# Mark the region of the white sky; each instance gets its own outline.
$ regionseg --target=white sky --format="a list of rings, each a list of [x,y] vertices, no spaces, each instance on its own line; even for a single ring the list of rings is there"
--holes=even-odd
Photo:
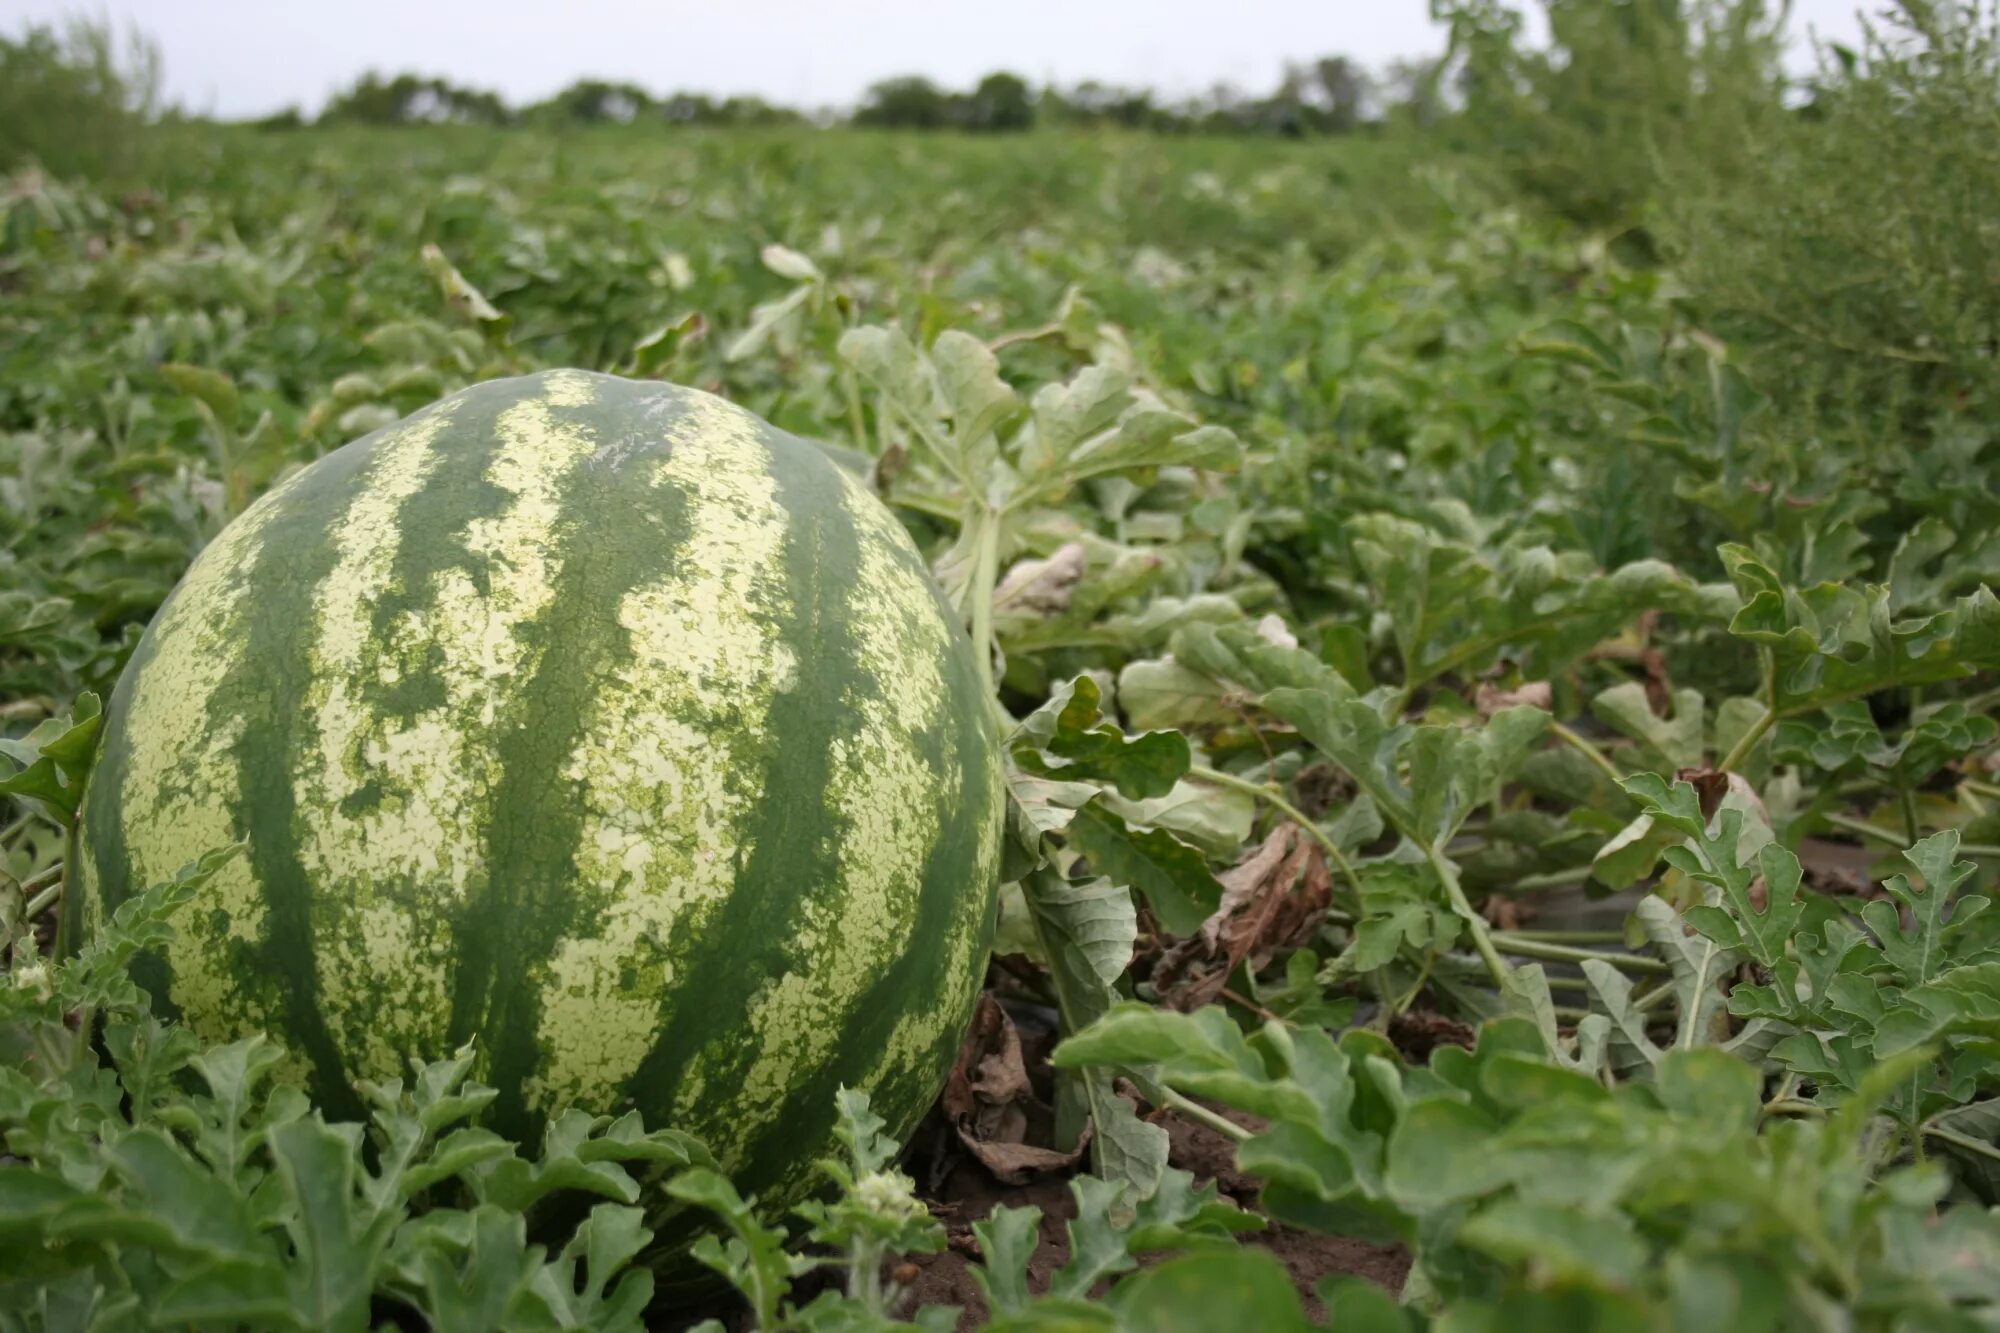
[[[852,103],[871,81],[894,74],[922,73],[948,86],[967,86],[986,71],[1008,67],[1036,82],[1099,79],[1186,94],[1226,81],[1258,94],[1274,86],[1284,61],[1345,52],[1369,64],[1441,50],[1442,34],[1430,23],[1425,0],[842,0],[267,0],[0,0],[0,33],[83,10],[148,31],[164,49],[168,98],[192,110],[234,118],[299,104],[309,112],[366,68],[443,74],[456,82],[499,90],[513,104],[536,100],[583,75],[632,81],[657,92],[681,89],[714,93],[752,92],[801,107]],[[1855,0],[1793,0],[1794,29],[1846,41],[1856,31]]]

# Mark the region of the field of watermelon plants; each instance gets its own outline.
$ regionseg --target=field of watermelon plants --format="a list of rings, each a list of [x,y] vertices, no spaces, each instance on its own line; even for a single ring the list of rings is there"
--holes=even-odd
[[[294,131],[177,126],[136,189],[16,172],[0,189],[0,941],[0,1329],[1338,1329],[1983,1330],[2000,1325],[2000,831],[2000,525],[1994,396],[1876,373],[1878,347],[1806,364],[1768,325],[1730,319],[1647,246],[1536,208],[1475,154],[1383,136],[1314,142],[1048,134],[992,139],[832,131]],[[571,1112],[519,1144],[492,1127],[521,1097],[477,1043],[333,1104],[302,1093],[282,1032],[214,1042],[152,1002],[148,969],[171,938],[230,936],[213,886],[270,834],[251,827],[125,903],[67,957],[54,936],[74,896],[75,824],[111,695],[143,631],[198,552],[297,467],[469,385],[561,366],[704,388],[819,446],[898,516],[970,636],[1004,751],[1007,829],[991,962],[948,1082],[909,1143],[854,1089],[815,1113],[838,1146],[815,1199],[787,1216],[756,1208],[687,1125]],[[858,996],[810,996],[838,1043]],[[770,944],[745,922],[704,976]],[[1949,368],[1956,349],[1925,342],[1903,360]],[[576,782],[555,763],[510,782]]]

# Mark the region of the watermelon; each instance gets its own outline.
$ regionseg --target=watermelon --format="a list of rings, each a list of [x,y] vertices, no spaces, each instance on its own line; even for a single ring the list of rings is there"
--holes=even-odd
[[[115,692],[80,821],[81,884],[65,934],[85,934],[124,898],[211,849],[242,840],[241,854],[178,915],[176,940],[137,969],[161,1006],[211,1042],[267,1031],[329,1117],[359,1118],[358,1081],[395,1078],[472,1040],[497,1097],[488,1123],[525,1142],[563,1108],[623,1112],[700,1136],[745,1190],[794,1197],[831,1147],[836,1088],[865,1088],[892,1130],[907,1134],[939,1090],[981,982],[994,920],[1004,801],[995,721],[969,644],[906,532],[867,487],[815,448],[704,392],[577,371],[553,371],[476,385],[322,458],[263,496],[203,551],[148,630]]]

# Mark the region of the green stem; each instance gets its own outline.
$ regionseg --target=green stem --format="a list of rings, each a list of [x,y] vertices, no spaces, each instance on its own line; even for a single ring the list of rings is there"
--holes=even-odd
[[[1549,725],[1552,734],[1592,762],[1607,778],[1615,789],[1622,789],[1623,775],[1594,744],[1569,727],[1552,719]]]
[[[1634,1010],[1642,1012],[1647,1011],[1673,998],[1673,983],[1669,980],[1661,983],[1652,989],[1637,996],[1632,1003]]]
[[[1755,746],[1776,723],[1778,715],[1775,703],[1775,686],[1772,682],[1767,690],[1766,710],[1762,717],[1745,732],[1718,765],[1717,771],[1721,773],[1731,772],[1748,757]],[[1767,683],[1774,681],[1775,668],[1770,662],[1770,656],[1766,650]]]
[[[1914,793],[1913,789],[1907,780],[1900,780],[1897,785],[1899,808],[1903,820],[1906,842],[1912,846],[1920,839],[1921,833]]]
[[[906,509],[955,522],[962,522],[964,517],[964,506],[958,503],[921,495],[899,492],[885,496],[885,502],[893,508]]]
[[[1837,814],[1827,814],[1822,817],[1828,824],[1878,841],[1896,850],[1906,850],[1910,844],[1897,832],[1865,821]],[[1968,843],[1961,842],[1958,853],[1965,855],[1995,857],[2000,855],[2000,844]]]
[[[1245,1141],[1252,1137],[1251,1132],[1202,1106],[1170,1088],[1161,1088],[1162,1104],[1187,1118],[1195,1121],[1237,1142]]]
[[[1558,931],[1518,930],[1506,933],[1509,939],[1561,944],[1622,944],[1626,938],[1622,931],[1598,931],[1586,930]]]
[[[993,597],[998,575],[999,520],[989,508],[977,517],[979,529],[975,536],[975,564],[970,591],[971,600],[971,634],[976,656],[976,667],[984,696],[990,700],[997,694],[993,670],[994,644],[992,630]]]
[[[1518,877],[1508,888],[1513,892],[1533,891],[1543,889],[1563,887],[1587,881],[1595,870],[1595,865],[1583,865],[1563,869]]]
[[[1395,1001],[1393,1008],[1393,1015],[1403,1014],[1416,999],[1430,980],[1434,964],[1438,955],[1426,949],[1415,982],[1399,1000]]]
[[[2000,1146],[1977,1139],[1946,1128],[1925,1125],[1922,1129],[1922,1136],[1931,1137],[1993,1160],[2000,1161]]]
[[[963,469],[961,461],[938,434],[933,426],[897,403],[898,413],[943,466],[964,486],[968,501],[984,504],[978,480]]]
[[[1510,990],[1512,971],[1496,950],[1492,935],[1485,920],[1473,909],[1462,888],[1455,867],[1434,843],[1426,842],[1424,848],[1426,858],[1444,886],[1450,905],[1466,924],[1476,950],[1484,961],[1495,983],[1504,991]]]
[[[1495,932],[1492,937],[1494,943],[1505,953],[1553,961],[1578,963],[1597,960],[1629,972],[1664,974],[1670,971],[1669,965],[1663,961],[1638,955],[1587,950],[1523,937],[1514,932]]]
[[[63,890],[63,884],[58,880],[41,891],[27,902],[24,913],[24,920],[32,921],[38,917],[58,900]]]
[[[870,453],[868,435],[858,373],[850,367],[843,372],[843,381],[849,414],[851,431],[855,448],[866,456]]]
[[[1355,869],[1338,844],[1318,824],[1270,786],[1261,784],[1199,764],[1192,764],[1188,770],[1188,777],[1243,792],[1264,801],[1296,823],[1323,848],[1356,894],[1357,906],[1361,889]]]
[[[58,861],[26,880],[19,883],[19,888],[24,895],[34,895],[52,885],[59,886],[66,862]],[[0,880],[7,878],[1,871]],[[32,905],[28,915],[33,916]]]

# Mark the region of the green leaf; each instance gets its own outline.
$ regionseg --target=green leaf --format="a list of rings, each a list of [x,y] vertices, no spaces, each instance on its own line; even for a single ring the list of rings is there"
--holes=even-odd
[[[1900,972],[1904,986],[1918,987],[1930,981],[1946,967],[1946,913],[1959,887],[1977,871],[1975,863],[1956,861],[1960,837],[1957,829],[1947,829],[1922,840],[1902,854],[1923,882],[1919,889],[1905,873],[1887,879],[1883,888],[1904,908],[1908,922],[1888,903],[1879,900],[1864,904],[1861,916],[1875,936],[1884,957]]]
[[[209,409],[223,426],[233,426],[240,412],[240,399],[236,384],[225,375],[209,368],[166,361],[159,366],[160,374],[178,391],[197,400]]]
[[[1192,779],[1181,779],[1167,795],[1139,801],[1128,800],[1114,791],[1103,792],[1096,803],[1128,824],[1163,830],[1196,846],[1211,857],[1233,857],[1252,835],[1257,811],[1257,800],[1247,793]]]
[[[979,475],[998,453],[992,437],[1023,410],[1016,392],[1000,377],[997,357],[979,339],[955,329],[940,334],[930,350],[939,387],[960,450]]]
[[[1105,877],[1082,883],[1070,881],[1052,866],[1043,865],[1022,882],[1023,893],[1050,972],[1065,1031],[1083,1030],[1114,1005],[1113,984],[1128,966],[1137,937],[1137,916],[1129,890]],[[1092,1144],[1093,1163],[1101,1173],[1132,1185],[1137,1196],[1151,1194],[1166,1163],[1168,1143],[1163,1129],[1137,1120],[1128,1104],[1113,1091],[1109,1074],[1091,1070],[1080,1077],[1081,1090],[1095,1126]]]
[[[632,1264],[652,1238],[641,1209],[606,1203],[595,1205],[558,1256],[534,1272],[530,1288],[552,1311],[560,1328],[636,1332],[645,1328],[644,1315],[654,1291],[654,1274]]]
[[[2000,960],[1955,968],[1903,993],[1901,1005],[1887,1014],[1875,1031],[1874,1054],[1883,1058],[1898,1056],[1946,1036],[1976,1036],[1991,1049],[2000,1050],[2000,994]]]
[[[1493,1139],[1500,1125],[1474,1106],[1447,1098],[1430,1098],[1410,1106],[1388,1142],[1385,1180],[1391,1196],[1418,1212],[1459,1201],[1473,1199],[1499,1188],[1511,1178],[1514,1166],[1493,1151]]]
[[[1064,833],[1070,847],[1088,858],[1092,872],[1140,890],[1162,926],[1173,934],[1186,936],[1195,933],[1219,906],[1223,890],[1200,852],[1162,830],[1135,830],[1096,801],[1078,810]]]
[[[1462,1241],[1504,1262],[1533,1265],[1548,1281],[1589,1284],[1615,1290],[1630,1288],[1639,1281],[1652,1252],[1623,1215],[1616,1213],[1586,1215],[1578,1211],[1520,1200],[1506,1200],[1480,1210],[1459,1229]]]
[[[1726,1037],[1727,985],[1743,955],[1739,949],[1722,945],[1708,933],[1690,933],[1685,918],[1659,897],[1647,896],[1634,905],[1633,914],[1648,941],[1670,967],[1679,1018],[1675,1046],[1685,1046]]]
[[[971,1228],[979,1244],[982,1260],[971,1269],[992,1314],[998,1316],[1024,1311],[1032,1299],[1028,1284],[1030,1261],[1039,1240],[1039,1224],[1042,1216],[1040,1208],[1002,1206],[994,1208],[983,1221],[974,1222]]]
[[[519,1306],[541,1259],[541,1248],[527,1246],[525,1219],[519,1214],[482,1204],[467,1214],[463,1245],[447,1244],[436,1228],[417,1228],[410,1243],[422,1246],[407,1264],[414,1272],[424,1308],[440,1333],[481,1333],[508,1328],[510,1316],[519,1321]]]
[[[1269,1330],[1273,1333],[1304,1333],[1309,1328],[1287,1270],[1268,1254],[1254,1249],[1222,1249],[1184,1256],[1124,1280],[1114,1290],[1109,1302],[1126,1327],[1168,1333],[1205,1333],[1226,1328]]]
[[[1656,1067],[1656,1090],[1666,1110],[1688,1117],[1691,1123],[1710,1123],[1719,1135],[1754,1132],[1762,1112],[1763,1077],[1755,1066],[1713,1046],[1673,1050],[1664,1055]]]
[[[1668,772],[1701,766],[1706,750],[1704,731],[1705,705],[1700,690],[1684,689],[1673,691],[1671,716],[1663,719],[1655,714],[1644,686],[1636,682],[1627,682],[1601,692],[1591,700],[1591,712],[1608,725],[1639,743],[1638,766]]]
[[[1790,716],[1894,686],[1911,686],[1956,679],[2000,664],[2000,603],[1986,587],[1959,599],[1946,609],[1926,616],[1897,619],[1892,613],[1887,585],[1860,590],[1828,581],[1805,589],[1791,588],[1749,548],[1725,544],[1720,553],[1744,601],[1730,624],[1730,632],[1776,654],[1779,713]]]
[[[1129,738],[1116,725],[1102,719],[1097,683],[1085,674],[1052,691],[1049,700],[1022,721],[1010,746],[1017,761],[1030,771],[1052,779],[1111,783],[1126,798],[1137,800],[1166,796],[1189,769],[1190,753],[1187,739],[1180,731],[1151,731]]]
[[[103,721],[99,696],[86,692],[78,696],[69,713],[44,720],[20,740],[0,737],[0,752],[20,766],[20,770],[0,782],[0,795],[19,797],[66,829],[74,825],[83,787],[95,757],[97,741]]]
[[[284,1226],[292,1241],[294,1263],[287,1275],[294,1306],[306,1326],[335,1333],[367,1330],[375,1269],[381,1261],[398,1217],[391,1212],[371,1213],[362,1207],[355,1188],[360,1152],[359,1126],[328,1126],[316,1115],[274,1128],[267,1141],[279,1173],[297,1208]]]
[[[759,1328],[775,1328],[792,1280],[814,1266],[813,1261],[786,1253],[783,1232],[764,1224],[725,1176],[711,1169],[702,1166],[681,1173],[666,1183],[668,1196],[711,1212],[721,1219],[731,1236],[726,1243],[713,1235],[703,1236],[692,1249],[692,1257],[727,1280],[746,1298]],[[614,1242],[624,1233],[620,1230],[608,1234]]]

